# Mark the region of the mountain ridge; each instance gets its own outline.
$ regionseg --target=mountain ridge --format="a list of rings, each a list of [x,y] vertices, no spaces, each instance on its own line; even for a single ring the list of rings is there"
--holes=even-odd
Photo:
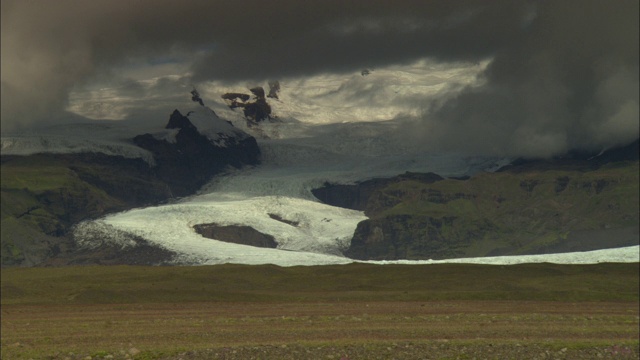
[[[260,151],[254,138],[220,119],[212,111],[209,115],[204,108],[198,114],[221,124],[213,126],[215,133],[204,134],[185,116],[176,109],[171,117],[166,131],[159,135],[148,133],[134,137],[131,141],[142,151],[148,151],[154,155],[152,163],[143,158],[129,158],[119,155],[97,152],[43,153],[28,155],[2,155],[2,266],[62,265],[72,263],[97,263],[116,264],[120,263],[145,264],[164,263],[174,255],[160,248],[151,246],[143,239],[131,239],[136,245],[125,251],[116,247],[103,244],[97,247],[81,248],[70,234],[71,228],[80,221],[132,208],[157,204],[182,196],[192,194],[212,177],[226,168],[259,164]]]

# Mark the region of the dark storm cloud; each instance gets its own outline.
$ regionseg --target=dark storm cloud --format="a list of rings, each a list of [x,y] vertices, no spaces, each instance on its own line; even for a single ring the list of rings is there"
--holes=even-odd
[[[435,146],[477,152],[549,155],[574,146],[606,146],[637,135],[638,97],[638,1],[542,1],[510,0],[412,1],[276,0],[214,1],[112,0],[2,1],[2,131],[49,118],[66,107],[70,89],[107,75],[115,68],[131,63],[163,64],[174,61],[191,63],[192,82],[211,80],[264,80],[326,72],[342,72],[409,62],[426,57],[442,61],[475,61],[494,58],[484,75],[485,84],[431,104],[415,132],[421,134],[421,140]]]
[[[89,1],[57,0],[12,1],[6,0],[2,3],[2,129],[48,117],[65,107],[69,89],[127,61],[155,62],[172,58],[193,62],[193,81],[279,78],[283,76],[309,74],[325,71],[344,71],[396,62],[405,62],[428,55],[450,58],[490,55],[492,51],[513,39],[529,9],[524,2],[506,1],[337,1],[227,1],[97,0]]]
[[[477,60],[485,56],[490,56],[497,49],[513,41],[523,29],[532,7],[523,2],[513,1],[460,1],[456,2],[436,1],[322,1],[314,3],[299,2],[263,13],[265,5],[259,5],[242,15],[255,20],[252,25],[239,28],[229,27],[240,33],[229,36],[228,41],[221,41],[216,49],[195,64],[195,77],[205,79],[265,79],[272,77],[307,75],[312,73],[349,71],[395,63],[405,63],[427,56],[446,60],[461,59]]]
[[[535,20],[528,31],[514,44],[498,52],[484,74],[485,85],[467,88],[453,98],[431,104],[431,110],[425,114],[426,121],[419,124],[421,141],[427,141],[436,147],[471,152],[520,155],[533,157],[557,155],[572,149],[596,150],[628,143],[638,138],[639,120],[639,56],[638,1],[581,1],[552,1],[539,3]]]
[[[164,119],[176,108],[181,108],[185,105],[189,106],[192,102],[187,95],[192,88],[189,77],[173,76],[167,76],[144,81],[140,81],[129,78],[113,78],[108,80],[108,86],[99,88],[87,89],[83,91],[75,91],[71,93],[69,110],[75,113],[80,114],[90,119],[98,119],[121,120],[126,119],[130,121],[158,123],[158,119]]]

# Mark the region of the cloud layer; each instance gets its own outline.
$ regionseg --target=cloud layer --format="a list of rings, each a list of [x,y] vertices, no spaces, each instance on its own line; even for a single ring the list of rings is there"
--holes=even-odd
[[[638,1],[588,2],[551,1],[539,4],[536,18],[526,33],[514,43],[498,52],[484,74],[484,84],[479,87],[467,88],[453,98],[431,104],[422,135],[447,148],[498,154],[505,153],[528,156],[546,156],[557,155],[572,149],[595,150],[617,145],[623,145],[638,138],[639,118],[638,104],[639,94]]]
[[[16,1],[2,1],[2,108],[3,128],[50,117],[65,107],[69,90],[99,74],[108,74],[114,66],[134,62],[183,61],[191,63],[194,81],[280,78],[287,75],[304,75],[322,72],[346,71],[365,66],[377,66],[397,62],[407,62],[426,55],[450,57],[491,55],[491,50],[515,36],[512,31],[503,31],[519,23],[523,14],[522,4],[510,1],[496,1],[487,5],[480,1],[460,1],[454,6],[445,2],[403,1],[376,1],[348,2],[333,0],[315,2],[246,0],[232,3],[225,1],[199,1],[179,2],[168,0],[102,0]],[[494,23],[493,27],[484,27],[478,18]],[[476,39],[469,42],[469,33]]]
[[[432,102],[424,101],[424,115],[411,132],[433,147],[490,153],[513,153],[536,156],[552,155],[573,147],[609,146],[638,136],[638,2],[631,0],[599,1],[534,1],[518,0],[404,1],[376,0],[352,2],[329,0],[315,2],[246,0],[231,3],[227,1],[114,0],[2,1],[2,131],[15,130],[62,116],[71,90],[86,83],[117,79],[126,83],[122,70],[140,65],[188,67],[192,84],[207,81],[262,81],[269,79],[356,71],[363,68],[410,63],[425,57],[441,61],[475,61],[494,59],[483,75],[483,84]]]

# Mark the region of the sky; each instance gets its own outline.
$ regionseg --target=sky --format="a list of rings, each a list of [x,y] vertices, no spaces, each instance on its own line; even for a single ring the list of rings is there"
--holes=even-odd
[[[486,0],[432,1],[427,0],[307,1],[292,0],[182,1],[144,0],[1,0],[1,109],[2,133],[35,128],[69,118],[68,106],[80,89],[118,88],[113,98],[159,95],[167,102],[184,98],[184,88],[213,81],[254,83],[270,80],[356,72],[364,68],[380,68],[410,64],[426,59],[441,64],[488,64],[478,75],[478,81],[426,99],[412,98],[410,106],[420,109],[419,115],[404,119],[399,131],[415,142],[426,143],[431,150],[456,150],[480,154],[543,157],[558,155],[571,149],[595,150],[628,143],[639,136],[639,2],[635,0],[564,0],[552,1]],[[93,109],[112,115],[114,109]]]

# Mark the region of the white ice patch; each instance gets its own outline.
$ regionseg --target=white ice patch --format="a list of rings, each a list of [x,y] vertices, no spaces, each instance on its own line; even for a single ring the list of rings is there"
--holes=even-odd
[[[358,222],[365,219],[361,212],[336,208],[315,202],[292,198],[274,196],[245,199],[233,199],[233,197],[210,194],[192,198],[181,203],[133,210],[109,216],[97,221],[82,223],[81,230],[93,233],[104,231],[102,235],[108,239],[111,235],[109,229],[114,228],[132,235],[142,237],[152,244],[180,254],[178,263],[197,264],[237,263],[254,264],[272,263],[284,266],[293,265],[310,265],[346,263],[351,261],[336,255],[344,251],[349,244],[353,229]],[[278,249],[266,249],[228,243],[205,238],[195,232],[193,225],[215,223],[219,225],[245,225],[275,237],[278,244]],[[274,219],[269,214],[275,215],[296,225]],[[118,231],[118,239],[123,238]]]
[[[63,154],[76,153],[101,153],[112,156],[121,156],[127,158],[140,158],[151,165],[155,164],[152,154],[145,150],[125,141],[111,140],[97,140],[92,137],[73,137],[66,135],[38,134],[32,135],[3,136],[0,140],[1,152],[2,155],[31,155],[41,153]]]
[[[248,134],[242,131],[227,121],[222,119],[209,107],[195,106],[187,109],[187,111],[182,113],[184,115],[188,117],[191,122],[198,130],[198,131],[206,136],[215,144],[222,147],[228,146],[227,141],[232,138],[241,140],[247,138]]]
[[[620,248],[605,249],[590,251],[552,254],[530,255],[506,256],[452,259],[440,260],[413,261],[409,260],[387,261],[369,261],[368,263],[382,264],[397,264],[416,265],[449,263],[472,264],[499,265],[511,265],[529,263],[581,264],[616,263],[633,263],[640,262],[640,245]]]

